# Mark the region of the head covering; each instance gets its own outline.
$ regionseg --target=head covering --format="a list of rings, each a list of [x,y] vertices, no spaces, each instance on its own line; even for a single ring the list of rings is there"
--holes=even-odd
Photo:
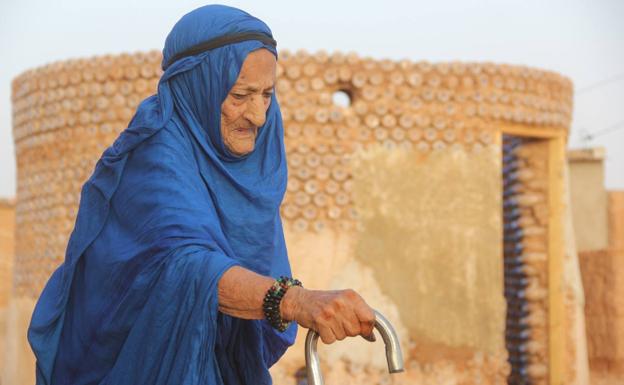
[[[168,35],[163,52],[163,72],[156,94],[142,101],[128,127],[102,155],[90,179],[83,185],[76,223],[67,247],[65,260],[49,280],[35,308],[28,335],[37,360],[37,383],[160,384],[271,384],[268,369],[294,341],[296,326],[279,334],[264,321],[241,320],[218,313],[217,283],[224,271],[237,264],[267,276],[291,275],[279,212],[287,181],[282,121],[277,100],[273,95],[263,127],[259,128],[254,151],[244,156],[233,155],[223,144],[220,127],[221,104],[236,81],[245,58],[253,50],[266,49],[278,56],[270,40],[242,40],[195,54],[177,55],[214,39],[249,33],[273,36],[265,23],[238,9],[217,5],[198,8],[183,17]]]

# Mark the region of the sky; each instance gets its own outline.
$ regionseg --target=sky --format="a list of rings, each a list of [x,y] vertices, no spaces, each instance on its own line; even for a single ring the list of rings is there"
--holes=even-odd
[[[314,1],[224,1],[220,3],[241,8],[265,21],[272,29],[280,49],[316,51],[321,50],[351,52],[376,58],[440,61],[487,61],[529,66],[558,72],[572,79],[575,89],[573,122],[569,142],[569,147],[602,146],[606,148],[606,186],[610,189],[624,189],[624,21],[624,0],[517,0],[355,1],[318,0]],[[176,0],[112,0],[100,1],[78,0],[0,0],[0,151],[0,198],[14,197],[16,187],[16,174],[11,123],[10,85],[12,79],[26,70],[59,60],[106,54],[161,49],[168,31],[181,16],[207,2]],[[589,135],[594,138],[582,140]]]

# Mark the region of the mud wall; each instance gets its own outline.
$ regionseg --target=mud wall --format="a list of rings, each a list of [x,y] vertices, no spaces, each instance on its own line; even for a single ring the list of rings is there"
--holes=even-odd
[[[6,359],[5,356],[7,350],[6,346],[7,318],[9,299],[11,293],[14,252],[14,239],[15,217],[14,208],[15,202],[11,200],[0,199],[0,373],[2,373]]]
[[[617,250],[624,250],[624,191],[608,191],[608,214],[609,232],[608,230],[609,238],[609,248]]]
[[[600,250],[580,253],[580,259],[586,298],[585,316],[587,325],[588,351],[590,367],[592,372],[592,376],[601,377],[617,377],[621,379],[624,374],[624,280],[621,279],[624,275],[624,252],[615,250]]]
[[[587,251],[580,254],[580,258],[587,301],[585,312],[587,327],[588,353],[592,383],[598,385],[614,385],[619,384],[624,376],[624,308],[624,245],[624,191],[607,191],[608,201],[609,247],[603,250]]]
[[[569,167],[565,167],[564,172],[565,187],[564,198],[564,238],[565,246],[563,266],[563,289],[565,314],[563,318],[565,334],[565,365],[568,369],[563,378],[565,384],[594,384],[590,380],[590,372],[587,348],[587,336],[585,314],[586,299],[584,289],[581,270],[573,226],[570,186],[570,176]]]
[[[0,199],[0,308],[4,308],[8,303],[11,289],[14,252],[15,209],[15,202],[11,200],[6,200]]]

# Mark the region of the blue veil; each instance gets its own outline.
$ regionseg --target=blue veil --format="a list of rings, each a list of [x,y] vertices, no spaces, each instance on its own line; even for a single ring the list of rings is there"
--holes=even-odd
[[[278,55],[274,47],[256,40],[246,40],[169,62],[173,56],[197,44],[223,36],[251,32],[273,35],[265,23],[238,9],[216,5],[202,7],[184,16],[168,35],[163,52],[163,70],[156,94],[142,101],[128,127],[102,155],[92,175],[83,186],[76,223],[69,240],[64,263],[52,274],[35,307],[27,336],[37,359],[37,385],[75,384],[271,384],[269,369],[295,340],[296,324],[283,333],[273,330],[265,320],[241,320],[218,312],[217,283],[224,271],[237,264],[266,276],[291,275],[279,212],[287,181],[282,121],[277,100],[273,95],[264,125],[259,130],[254,151],[242,157],[229,153],[220,135],[220,106],[236,79],[247,54],[262,47]]]

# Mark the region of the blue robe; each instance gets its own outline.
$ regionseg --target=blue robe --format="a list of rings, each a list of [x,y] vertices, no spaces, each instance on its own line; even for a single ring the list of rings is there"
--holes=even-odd
[[[250,51],[265,48],[277,55],[275,48],[253,40],[236,43],[180,59],[165,68],[156,94],[143,101],[129,125],[100,158],[91,177],[83,185],[77,219],[67,247],[65,261],[51,276],[35,307],[27,336],[37,359],[36,377],[38,385],[81,384],[135,385],[140,384],[271,384],[268,370],[295,340],[296,324],[281,334],[263,320],[242,320],[218,312],[217,283],[224,272],[235,264],[268,276],[291,275],[279,212],[287,181],[282,121],[276,97],[272,98],[265,124],[259,128],[254,151],[242,157],[228,152],[220,135],[220,106],[237,78],[243,62]],[[163,63],[177,53],[216,37],[243,32],[258,32],[271,36],[271,31],[263,22],[238,9],[216,5],[203,7],[184,16],[168,35],[163,52]]]

